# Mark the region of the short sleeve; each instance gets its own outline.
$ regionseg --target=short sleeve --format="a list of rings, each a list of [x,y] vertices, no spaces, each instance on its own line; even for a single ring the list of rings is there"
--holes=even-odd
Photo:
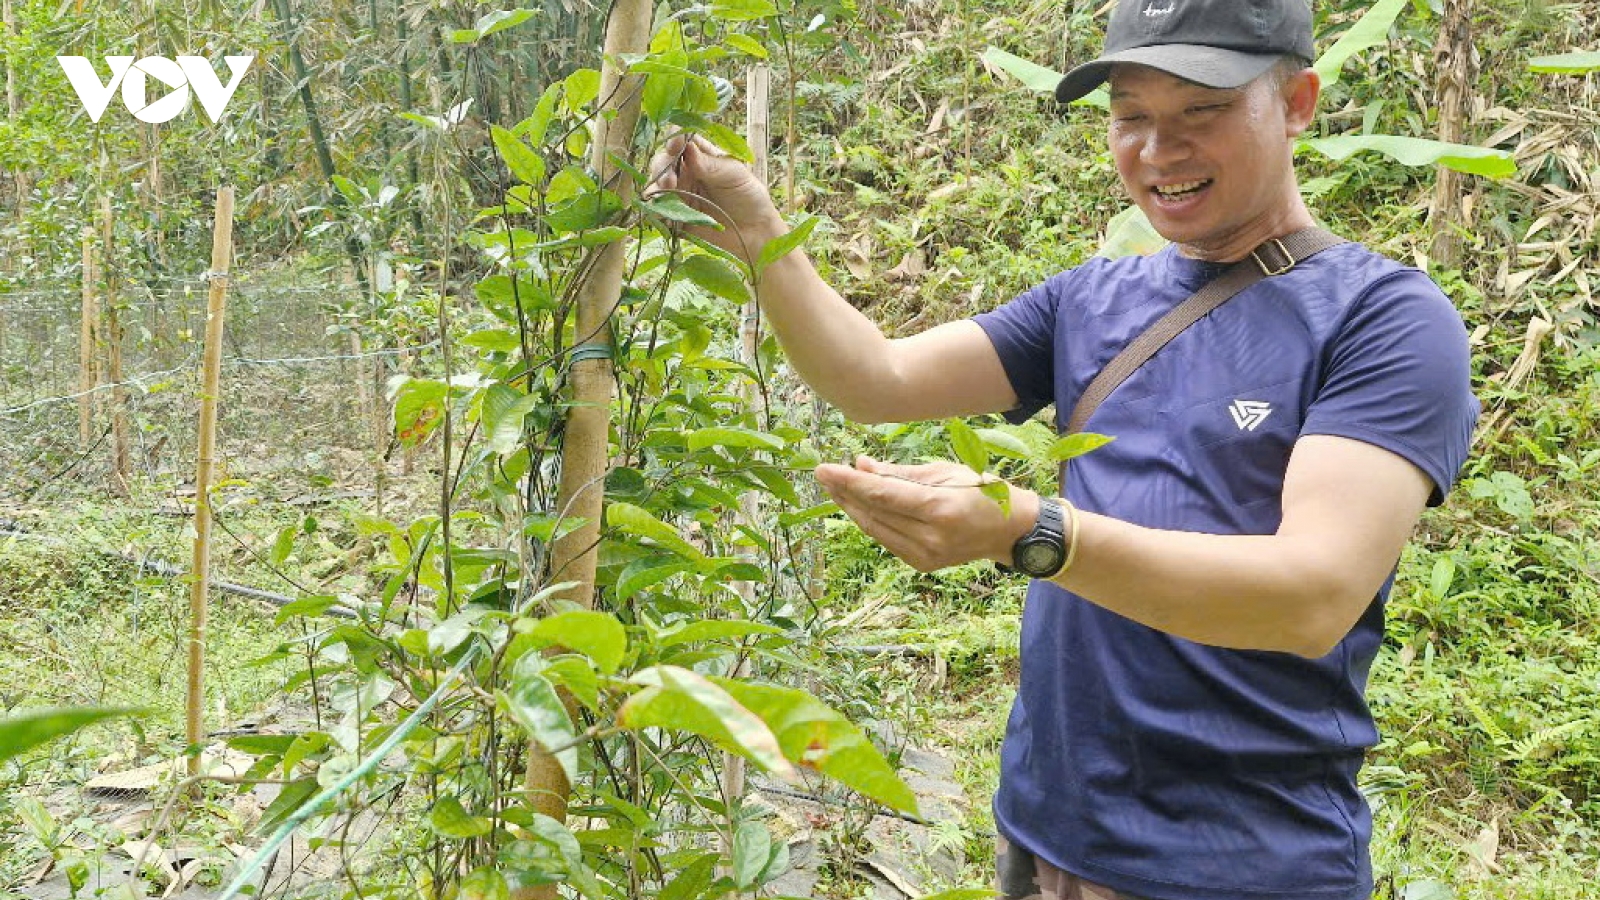
[[[972,317],[992,342],[1019,401],[1017,406],[1004,414],[1008,422],[1020,424],[1054,401],[1056,329],[1060,301],[1073,274],[1066,272],[1052,278],[994,310]]]
[[[1408,459],[1435,482],[1429,506],[1441,504],[1466,460],[1480,406],[1471,391],[1468,339],[1461,318],[1444,293],[1420,271],[1406,270],[1375,282],[1353,308],[1342,329],[1329,346],[1322,384],[1306,415],[1301,433],[1339,436],[1374,444]]]

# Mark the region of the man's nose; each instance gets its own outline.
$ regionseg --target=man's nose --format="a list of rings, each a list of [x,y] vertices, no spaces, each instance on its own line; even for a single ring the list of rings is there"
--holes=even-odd
[[[1191,152],[1189,140],[1182,130],[1169,124],[1156,123],[1151,126],[1146,136],[1140,155],[1141,161],[1153,167],[1160,168],[1185,159]]]

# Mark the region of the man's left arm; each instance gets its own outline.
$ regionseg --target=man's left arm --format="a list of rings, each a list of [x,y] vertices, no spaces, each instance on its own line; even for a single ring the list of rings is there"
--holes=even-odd
[[[1327,654],[1352,629],[1392,570],[1434,487],[1432,479],[1406,458],[1364,441],[1310,434],[1296,441],[1284,480],[1281,527],[1273,535],[1217,535],[1146,528],[1101,515],[1078,511],[1077,551],[1073,563],[1054,580],[1063,587],[1107,609],[1151,627],[1192,641],[1229,648],[1281,651],[1314,658]],[[928,571],[984,557],[1010,564],[1012,546],[1035,522],[1040,498],[1033,492],[1013,487],[1009,517],[972,486],[979,479],[970,469],[949,463],[901,467],[863,458],[854,468],[828,465],[818,469],[819,480],[863,529],[917,569]]]

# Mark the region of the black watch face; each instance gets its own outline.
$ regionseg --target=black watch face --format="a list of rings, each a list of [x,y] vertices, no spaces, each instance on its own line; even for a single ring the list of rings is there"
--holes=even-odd
[[[1061,547],[1053,541],[1043,540],[1023,542],[1014,553],[1014,561],[1017,569],[1025,573],[1040,577],[1054,574],[1060,567],[1064,559],[1064,554]]]

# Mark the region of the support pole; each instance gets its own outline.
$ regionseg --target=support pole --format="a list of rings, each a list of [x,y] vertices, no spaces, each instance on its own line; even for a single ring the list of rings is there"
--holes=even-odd
[[[215,216],[204,355],[196,490],[195,537],[191,591],[191,623],[188,651],[188,678],[186,704],[186,738],[190,751],[188,773],[191,777],[201,774],[201,759],[198,750],[203,739],[204,661],[212,520],[209,492],[214,465],[225,303],[229,276],[234,192],[231,186],[218,189]]]
[[[79,437],[80,451],[87,453],[90,444],[93,403],[92,392],[96,385],[95,327],[98,317],[95,286],[98,281],[94,256],[94,231],[86,225],[81,232],[82,253],[80,343],[79,416]]]
[[[102,306],[105,326],[102,342],[105,348],[107,381],[111,384],[110,401],[112,419],[111,476],[113,490],[119,497],[128,498],[131,492],[130,448],[127,415],[127,393],[123,383],[122,347],[123,334],[117,302],[118,290],[116,269],[114,265],[114,221],[110,193],[103,193],[101,199],[101,268],[105,276],[104,302]]]
[[[614,381],[610,316],[620,300],[626,256],[626,241],[605,244],[577,294],[575,319],[577,342],[570,371],[571,403],[562,448],[562,469],[557,502],[560,516],[582,520],[582,526],[552,543],[552,579],[576,583],[563,595],[586,608],[592,606],[602,514],[605,475],[609,464],[609,431]],[[639,112],[643,76],[625,75],[618,67],[621,57],[648,52],[653,10],[650,0],[616,0],[608,21],[600,88],[591,163],[600,184],[618,194],[626,205],[634,190],[632,176],[614,161],[628,161]],[[530,747],[526,784],[536,810],[564,822],[571,788],[559,761],[535,741]],[[517,889],[512,900],[554,900],[558,893],[553,885]]]
[[[747,76],[746,119],[747,142],[754,156],[754,172],[763,185],[767,184],[769,173],[769,94],[770,74],[767,65],[759,64],[751,68]],[[743,307],[741,322],[741,362],[756,372],[760,329],[760,307],[753,294]],[[730,809],[739,802],[746,790],[746,761],[744,757],[724,750],[721,785],[724,798]],[[741,523],[752,528],[759,527],[758,493],[748,490],[741,498],[738,516]],[[736,585],[748,611],[754,600],[755,584],[745,580]],[[745,408],[753,408],[760,398],[754,384],[747,381],[742,390]],[[737,679],[750,675],[750,661],[742,657],[732,673]],[[724,834],[724,851],[732,854],[731,834]],[[741,556],[754,557],[750,548],[743,548]]]

